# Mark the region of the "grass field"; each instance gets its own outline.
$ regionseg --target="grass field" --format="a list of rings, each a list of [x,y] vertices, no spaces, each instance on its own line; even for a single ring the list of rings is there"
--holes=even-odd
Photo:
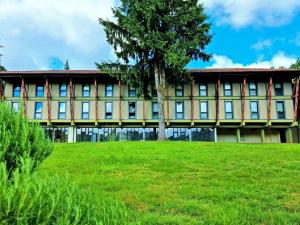
[[[153,142],[126,142],[121,143],[106,143],[94,144],[90,143],[72,144],[56,144],[54,153],[43,163],[40,173],[46,173],[63,175],[67,172],[71,179],[83,188],[88,187],[95,195],[95,199],[114,198],[125,203],[131,214],[132,221],[136,221],[142,224],[240,224],[300,224],[300,145],[257,145],[176,142],[157,143]]]

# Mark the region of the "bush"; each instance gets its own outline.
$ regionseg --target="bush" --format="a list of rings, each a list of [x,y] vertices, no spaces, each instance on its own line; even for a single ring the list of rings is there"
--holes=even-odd
[[[20,159],[27,156],[31,158],[32,162],[31,169],[33,170],[51,153],[53,149],[53,145],[50,140],[47,139],[44,130],[40,128],[38,124],[33,123],[29,123],[22,115],[16,112],[10,107],[4,103],[0,103],[0,162],[5,162],[9,175],[16,169],[20,167]]]
[[[87,225],[92,224],[115,224],[128,224],[128,214],[123,204],[108,200],[96,203],[93,197],[87,190],[83,190],[71,184],[68,179],[61,180],[57,177],[53,177],[37,178],[35,173],[31,174],[31,159],[21,160],[21,165],[20,169],[16,169],[12,174],[12,179],[8,179],[8,174],[5,163],[0,163],[0,225],[10,225],[14,224],[31,225],[39,224],[48,225],[58,225],[81,224]]]

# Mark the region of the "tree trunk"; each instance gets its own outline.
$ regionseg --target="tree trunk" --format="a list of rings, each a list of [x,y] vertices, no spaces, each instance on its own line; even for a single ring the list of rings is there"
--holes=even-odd
[[[165,81],[165,77],[164,70],[161,69],[159,65],[160,64],[155,64],[154,72],[155,74],[155,84],[157,91],[158,105],[159,109],[158,113],[159,121],[159,126],[158,141],[163,141],[166,139],[165,132],[165,123],[164,104],[164,97]]]

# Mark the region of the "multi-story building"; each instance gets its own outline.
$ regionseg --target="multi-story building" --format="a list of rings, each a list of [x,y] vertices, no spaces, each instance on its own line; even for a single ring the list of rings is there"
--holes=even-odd
[[[269,143],[290,142],[299,142],[299,127],[298,123],[299,115],[298,105],[299,95],[299,70],[281,69],[197,69],[190,70],[194,81],[188,84],[176,85],[168,85],[165,95],[165,115],[167,128],[166,132],[168,140],[176,140]],[[123,84],[118,80],[98,71],[25,71],[21,72],[11,71],[0,73],[0,98],[11,105],[15,110],[20,111],[31,121],[39,122],[54,141],[66,141],[71,142],[117,140],[153,140],[157,139],[158,121],[158,108],[155,88],[149,87],[152,98],[147,100],[137,96],[136,90]]]

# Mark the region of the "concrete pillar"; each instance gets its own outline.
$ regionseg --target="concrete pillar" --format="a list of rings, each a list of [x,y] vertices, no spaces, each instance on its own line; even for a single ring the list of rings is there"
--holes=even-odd
[[[192,129],[188,129],[189,135],[189,140],[191,143],[192,139]]]
[[[76,143],[76,127],[69,127],[68,130],[68,143]]]
[[[237,128],[236,132],[237,142],[240,143],[241,141],[240,132],[240,128]]]
[[[217,127],[215,127],[214,130],[214,137],[216,144],[218,142],[217,129]]]
[[[293,143],[293,141],[292,128],[287,128],[286,131],[286,142],[289,143]]]
[[[265,143],[265,129],[261,129],[261,143]]]

